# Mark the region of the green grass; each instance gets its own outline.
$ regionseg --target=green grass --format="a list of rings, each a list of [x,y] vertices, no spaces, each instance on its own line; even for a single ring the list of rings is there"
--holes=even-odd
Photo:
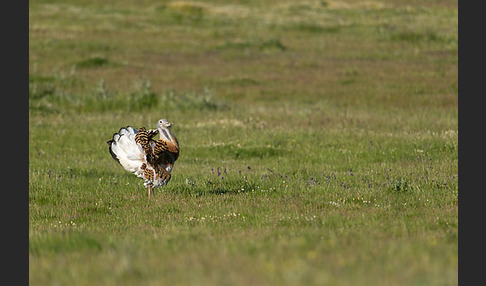
[[[456,285],[458,281],[458,241],[457,2],[451,1],[309,1],[164,1],[160,3],[122,0],[116,6],[95,2],[29,1],[29,279],[31,285]],[[122,126],[153,128],[160,117],[170,120],[182,147],[169,185],[155,191],[155,198],[149,201],[141,180],[128,173],[111,158],[105,142]]]

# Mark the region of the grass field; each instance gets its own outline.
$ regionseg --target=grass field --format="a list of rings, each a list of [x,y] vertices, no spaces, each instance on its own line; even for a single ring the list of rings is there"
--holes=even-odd
[[[39,1],[29,1],[29,279],[31,285],[456,285],[458,281],[458,1],[443,0],[425,1],[144,1]],[[127,172],[110,157],[106,142],[122,126],[153,128],[160,117],[171,121],[182,150],[168,186],[155,190],[155,199],[149,200],[141,180]]]

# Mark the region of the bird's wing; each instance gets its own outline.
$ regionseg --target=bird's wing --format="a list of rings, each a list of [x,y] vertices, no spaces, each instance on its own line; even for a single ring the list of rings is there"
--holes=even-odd
[[[138,130],[134,129],[130,126],[126,126],[128,127],[121,128],[118,133],[114,134],[112,139],[108,141],[109,149],[110,153],[115,160],[126,170],[138,176],[139,177],[143,178],[143,171],[141,167],[143,163],[147,163],[144,151],[141,145],[135,141],[135,136]]]
[[[156,140],[154,147],[153,146],[154,155],[157,156],[161,156],[166,152],[168,152],[174,154],[179,154],[179,149],[177,145],[161,137],[157,142]]]
[[[165,140],[161,137],[158,141],[154,142],[153,147],[153,153],[155,158],[154,163],[159,165],[163,167],[170,174],[174,166],[174,164],[177,159],[179,155],[179,149],[177,145],[172,142]]]

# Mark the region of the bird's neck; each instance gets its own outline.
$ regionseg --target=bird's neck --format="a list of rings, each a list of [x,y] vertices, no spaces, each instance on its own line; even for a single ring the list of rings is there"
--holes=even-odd
[[[179,146],[178,143],[177,139],[171,129],[167,128],[158,128],[160,137],[162,137],[167,140],[173,143],[178,147]]]

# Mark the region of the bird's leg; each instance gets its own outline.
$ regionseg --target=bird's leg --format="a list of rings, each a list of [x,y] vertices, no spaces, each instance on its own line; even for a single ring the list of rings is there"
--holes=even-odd
[[[148,197],[149,199],[153,197],[154,193],[153,192],[153,188],[152,184],[148,184],[147,187],[148,193]]]
[[[145,178],[145,180],[144,185],[147,187],[148,195],[149,200],[153,195],[153,181],[155,173],[155,171],[153,170],[149,170],[147,169],[147,165],[144,163],[143,163],[140,168],[143,170],[143,174]]]

